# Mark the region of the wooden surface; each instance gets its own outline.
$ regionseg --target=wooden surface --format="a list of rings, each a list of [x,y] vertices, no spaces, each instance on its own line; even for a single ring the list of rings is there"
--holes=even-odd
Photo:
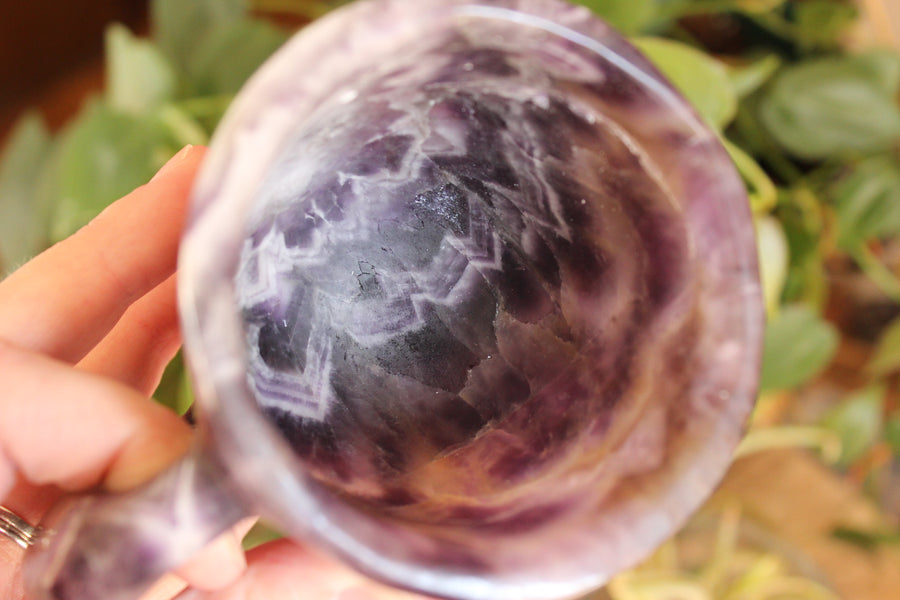
[[[876,45],[881,46],[891,46],[900,49],[900,0],[856,0],[863,13],[863,24],[860,30],[861,35],[857,38],[856,43],[862,46]]]
[[[136,30],[146,30],[148,0],[0,0],[0,141],[18,115],[29,106],[38,105],[46,109],[48,121],[57,126],[73,114],[80,104],[77,92],[97,88],[102,80],[103,31],[110,22],[121,22]]]
[[[868,501],[852,486],[825,467],[816,458],[802,451],[778,450],[743,458],[734,465],[717,495],[718,499],[733,499],[739,501],[747,514],[811,559],[825,577],[846,600],[897,600],[900,596],[900,545],[886,545],[874,550],[868,550],[832,536],[835,527],[843,526],[867,531],[876,530],[886,524],[876,507]]]

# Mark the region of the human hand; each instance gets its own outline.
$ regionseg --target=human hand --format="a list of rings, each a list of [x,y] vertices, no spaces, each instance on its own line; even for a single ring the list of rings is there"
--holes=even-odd
[[[185,453],[193,438],[190,428],[171,411],[148,399],[180,345],[175,295],[176,256],[191,184],[206,150],[189,146],[177,155],[148,183],[114,204],[76,234],[48,250],[0,282],[0,503],[34,524],[66,495],[94,488],[115,492],[133,488],[149,479]],[[331,561],[284,540],[263,545],[244,556],[239,540],[250,525],[243,522],[211,545],[175,575],[166,577],[143,599],[282,600],[299,597],[349,600],[413,598],[369,581]],[[0,600],[24,600],[20,569],[24,551],[0,535]]]

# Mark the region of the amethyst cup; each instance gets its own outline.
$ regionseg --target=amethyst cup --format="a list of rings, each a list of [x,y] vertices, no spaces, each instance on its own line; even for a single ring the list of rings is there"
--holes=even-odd
[[[180,304],[186,349],[196,391],[200,441],[191,455],[145,488],[124,495],[85,498],[46,533],[25,564],[35,599],[130,600],[244,515],[259,514],[291,538],[314,543],[380,581],[437,596],[461,600],[546,600],[576,597],[640,560],[675,531],[708,495],[726,470],[755,398],[763,320],[752,223],[743,186],[718,138],[644,57],[587,9],[552,0],[360,0],[313,23],[282,49],[247,83],[218,130],[196,185],[179,263]]]

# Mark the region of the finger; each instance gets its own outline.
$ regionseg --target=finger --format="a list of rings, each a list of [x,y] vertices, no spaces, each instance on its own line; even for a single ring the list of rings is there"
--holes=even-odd
[[[391,588],[368,579],[332,559],[310,551],[287,540],[278,540],[251,550],[248,554],[248,566],[243,577],[233,585],[218,591],[202,593],[197,590],[191,590],[178,597],[178,600],[285,600],[301,597],[307,598],[326,598],[334,600],[424,600],[426,597]]]
[[[139,600],[171,600],[187,588],[187,583],[182,579],[175,575],[170,574],[165,576],[153,585],[153,587],[141,596]]]
[[[3,506],[15,513],[29,523],[39,523],[48,510],[58,501],[60,494],[59,490],[53,486],[34,487],[24,482],[18,481],[11,492],[2,501]],[[21,576],[21,567],[25,551],[10,539],[0,535],[0,599],[9,600],[21,598],[23,586]]]
[[[54,484],[66,489],[81,489],[101,482],[113,491],[131,488],[145,481],[186,452],[191,440],[190,428],[173,413],[117,382],[77,370],[55,360],[0,342],[0,457],[35,485]],[[9,490],[0,488],[0,498],[5,497]]]
[[[223,588],[235,582],[241,575],[246,567],[246,560],[241,541],[253,526],[256,518],[249,518],[243,520],[217,539],[186,564],[177,570],[177,575],[190,584],[193,588],[201,590],[213,590]]]
[[[146,295],[131,305],[111,331],[77,366],[84,370],[116,380],[148,396],[156,389],[166,366],[172,359],[180,346],[181,340],[176,305],[175,276],[173,275]]]
[[[4,498],[13,489],[16,478],[16,472],[11,460],[0,447],[0,497]]]
[[[178,242],[183,225],[190,186],[205,150],[199,147],[187,147],[166,164],[153,180],[112,205],[80,231],[41,254],[8,277],[0,287],[0,339],[70,362],[77,362],[108,332],[131,303],[174,273]]]

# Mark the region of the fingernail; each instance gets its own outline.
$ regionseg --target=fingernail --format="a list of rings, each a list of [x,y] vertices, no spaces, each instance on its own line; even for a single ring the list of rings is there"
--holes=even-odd
[[[172,169],[182,162],[189,153],[190,153],[194,146],[189,144],[184,147],[171,158],[160,169],[150,180],[152,182]]]
[[[242,546],[233,531],[229,531],[218,538],[205,549],[177,570],[177,574],[190,583],[191,587],[202,590],[211,590],[223,588],[237,580],[245,570],[247,565]]]

